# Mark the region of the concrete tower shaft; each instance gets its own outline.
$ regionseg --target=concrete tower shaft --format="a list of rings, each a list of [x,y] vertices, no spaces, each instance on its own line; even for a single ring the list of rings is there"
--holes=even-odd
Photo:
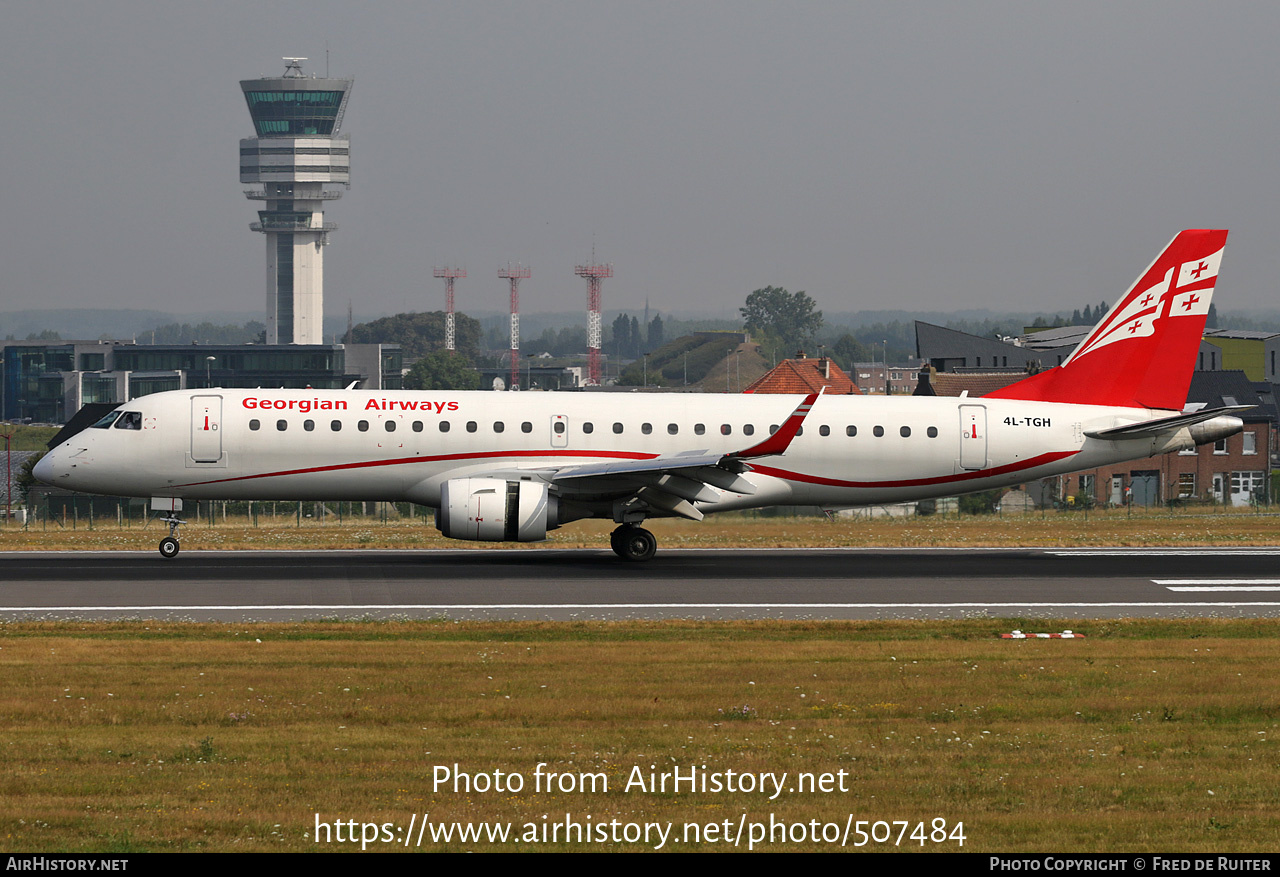
[[[267,202],[251,229],[266,234],[266,304],[267,343],[323,343],[323,249],[336,225],[324,220],[324,202],[342,197],[333,184],[350,187],[350,140],[339,131],[354,80],[308,77],[300,69],[305,58],[288,58],[284,76],[240,81],[257,136],[240,140],[240,183],[260,184],[263,188],[244,191],[247,198]]]

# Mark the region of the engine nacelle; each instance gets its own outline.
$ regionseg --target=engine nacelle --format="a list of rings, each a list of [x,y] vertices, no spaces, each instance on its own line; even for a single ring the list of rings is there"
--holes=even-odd
[[[548,529],[558,526],[558,498],[550,494],[546,483],[520,480],[513,481],[497,478],[460,478],[446,481],[441,485],[441,507],[437,517],[437,527],[445,537],[464,540],[533,542],[545,540]]]

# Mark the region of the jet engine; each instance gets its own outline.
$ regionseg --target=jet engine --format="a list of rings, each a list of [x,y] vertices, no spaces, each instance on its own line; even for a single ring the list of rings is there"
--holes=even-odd
[[[550,494],[546,483],[530,481],[475,477],[454,479],[444,482],[441,488],[441,506],[437,518],[437,527],[445,537],[464,540],[533,542],[545,540],[548,530],[560,526],[558,497]]]

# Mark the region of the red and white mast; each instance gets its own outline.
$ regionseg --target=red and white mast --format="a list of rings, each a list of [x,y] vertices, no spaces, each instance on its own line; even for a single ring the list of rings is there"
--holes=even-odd
[[[503,269],[499,269],[499,277],[510,281],[510,376],[509,389],[518,389],[518,374],[519,364],[518,360],[519,342],[519,303],[518,288],[520,280],[531,277],[531,268],[518,265],[514,267],[510,265]]]
[[[435,278],[445,278],[446,288],[445,345],[446,349],[452,351],[456,349],[456,342],[454,300],[454,286],[456,278],[464,278],[468,275],[465,269],[447,267],[441,268],[437,266],[434,270]]]
[[[585,385],[598,387],[601,383],[601,358],[602,334],[601,311],[601,285],[602,279],[613,276],[613,264],[585,264],[575,266],[574,275],[586,278],[588,283],[588,376]]]

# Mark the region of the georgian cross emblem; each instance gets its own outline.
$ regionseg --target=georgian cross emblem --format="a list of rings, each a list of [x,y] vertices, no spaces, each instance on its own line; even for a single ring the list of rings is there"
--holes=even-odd
[[[1191,272],[1190,272],[1195,279],[1199,279],[1201,275],[1208,269],[1207,263],[1203,261],[1200,261],[1197,267]]]
[[[1187,300],[1183,302],[1183,308],[1188,311],[1190,311],[1191,307],[1201,299],[1198,295],[1192,294]]]

